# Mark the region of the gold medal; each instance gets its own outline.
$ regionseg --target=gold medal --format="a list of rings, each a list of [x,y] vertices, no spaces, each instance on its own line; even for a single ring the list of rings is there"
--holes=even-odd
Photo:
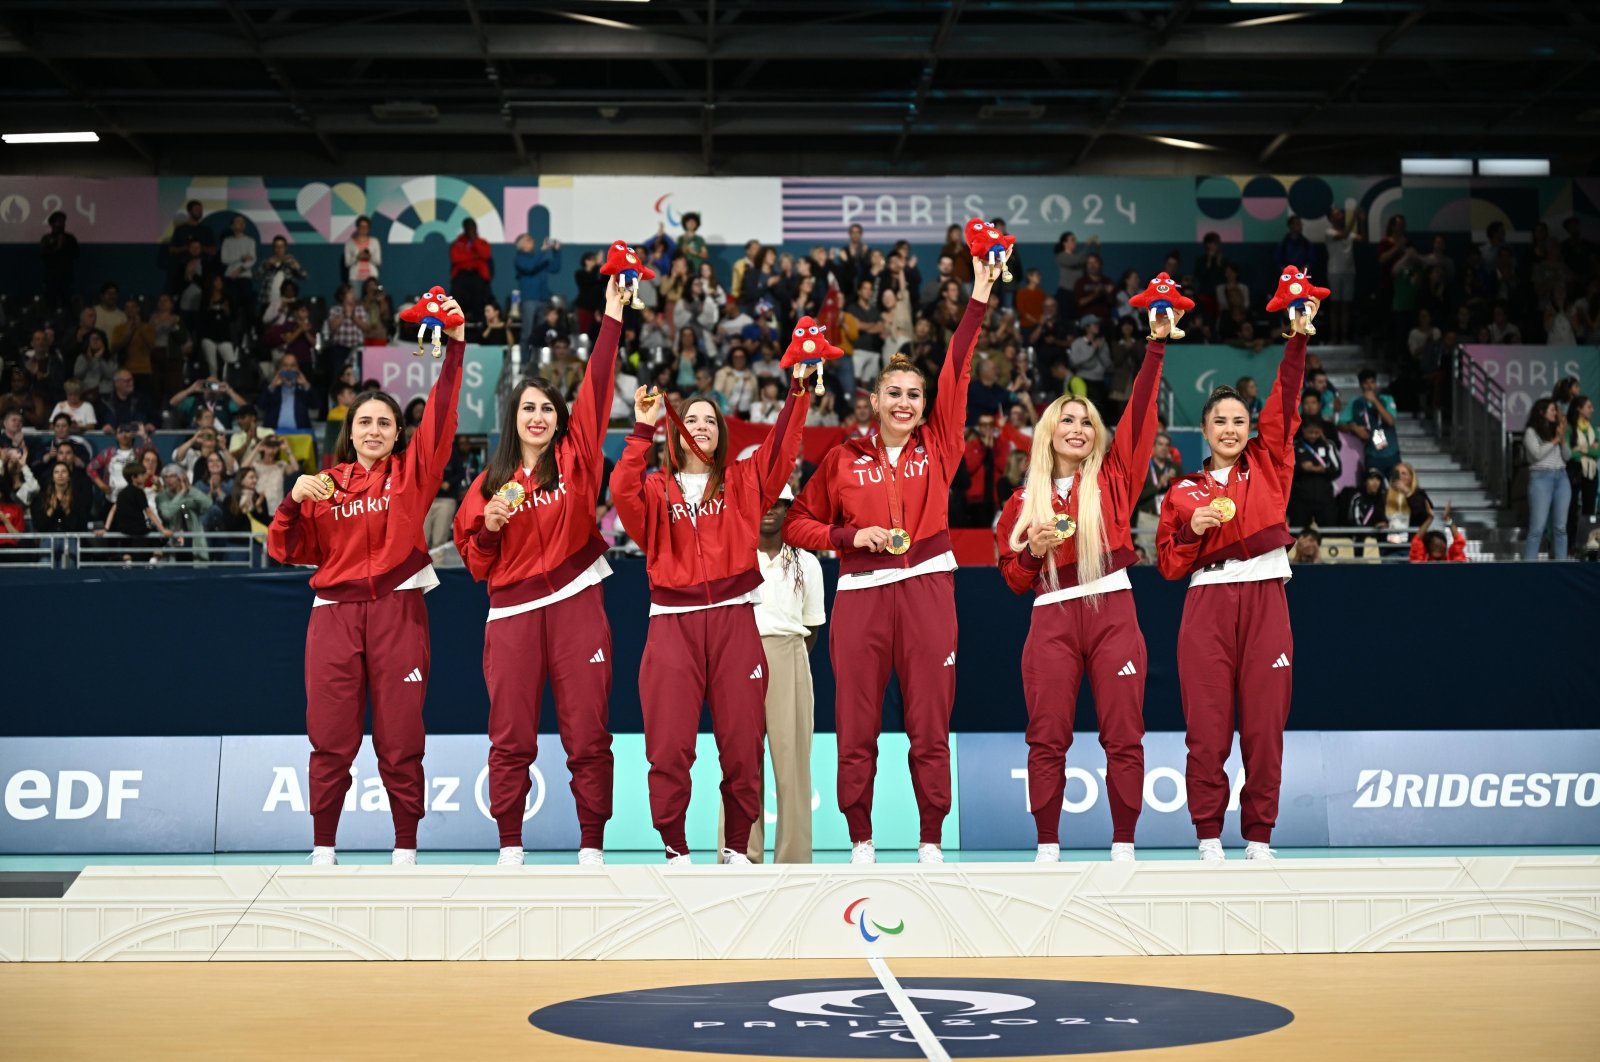
[[[648,410],[658,400],[659,396],[658,392],[653,388],[640,400],[641,407]]]
[[[1210,505],[1219,512],[1223,523],[1229,522],[1235,517],[1237,510],[1236,503],[1230,498],[1224,496],[1214,499]]]
[[[1077,528],[1075,519],[1067,513],[1055,513],[1052,519],[1052,524],[1058,539],[1064,541],[1074,536]]]
[[[317,476],[318,481],[324,485],[328,493],[327,500],[332,501],[337,491],[337,485],[331,474],[324,472]]]
[[[521,505],[527,498],[527,493],[521,484],[515,481],[509,481],[497,490],[496,495],[507,504],[510,508],[514,509]]]
[[[908,551],[911,545],[911,535],[903,528],[896,527],[890,529],[890,539],[888,545],[885,547],[886,551],[894,555],[903,555]]]

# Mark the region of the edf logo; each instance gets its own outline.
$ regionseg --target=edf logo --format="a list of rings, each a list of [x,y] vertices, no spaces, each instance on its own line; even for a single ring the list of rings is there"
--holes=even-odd
[[[4,791],[4,805],[7,816],[20,821],[39,820],[51,815],[50,803],[54,795],[54,818],[59,821],[81,820],[93,817],[104,807],[106,820],[121,820],[125,802],[139,799],[139,791],[134,784],[143,781],[143,770],[110,770],[104,783],[98,773],[82,770],[60,770],[53,778],[43,771],[27,769],[17,772],[8,779]]]

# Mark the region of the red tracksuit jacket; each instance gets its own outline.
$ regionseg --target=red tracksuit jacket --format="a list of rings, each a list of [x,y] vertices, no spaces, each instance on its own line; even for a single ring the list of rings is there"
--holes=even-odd
[[[1231,559],[1248,559],[1291,544],[1293,539],[1284,520],[1294,471],[1294,438],[1300,424],[1299,401],[1303,382],[1307,337],[1297,333],[1287,341],[1274,388],[1259,415],[1257,435],[1248,441],[1229,478],[1225,493],[1237,504],[1236,518],[1197,536],[1190,525],[1194,511],[1209,504],[1220,493],[1209,475],[1210,458],[1202,469],[1174,482],[1165,497],[1158,530],[1157,559],[1163,576],[1176,581],[1212,565]]]
[[[936,397],[924,423],[913,430],[899,459],[897,482],[903,508],[904,527],[913,541],[906,554],[876,553],[854,546],[855,534],[865,526],[893,527],[883,469],[878,458],[876,430],[869,438],[845,441],[826,453],[785,519],[782,538],[792,546],[814,550],[833,550],[839,553],[841,574],[900,567],[910,568],[950,550],[948,511],[951,481],[964,457],[964,425],[972,354],[988,304],[971,300],[953,337],[938,379]]]
[[[524,604],[562,589],[603,555],[607,547],[597,530],[595,513],[605,462],[603,446],[608,424],[621,322],[605,316],[570,412],[566,436],[554,445],[560,480],[555,490],[537,491],[533,479],[517,468],[514,478],[528,494],[498,533],[484,528],[483,473],[476,478],[462,500],[453,525],[454,542],[473,578],[488,582],[491,607],[500,608]],[[501,440],[501,445],[520,446],[517,439]]]
[[[337,485],[333,500],[296,502],[286,494],[268,529],[268,554],[281,563],[318,566],[309,583],[321,598],[339,602],[374,601],[430,564],[423,531],[424,518],[441,485],[444,470],[454,446],[465,343],[450,339],[439,376],[429,393],[423,420],[403,452],[378,461],[369,471],[358,461],[336,465],[328,470]]]
[[[1151,460],[1156,429],[1159,383],[1163,367],[1165,343],[1153,341],[1147,344],[1146,354],[1098,476],[1102,518],[1109,550],[1104,559],[1104,575],[1121,570],[1138,562],[1131,533],[1133,516]],[[1019,552],[1011,549],[1010,540],[1025,503],[1025,490],[1013,492],[1002,512],[995,530],[1001,573],[1012,590],[1020,595],[1032,588],[1036,596],[1053,591],[1041,574],[1045,571],[1045,559],[1036,557],[1026,546]],[[1077,560],[1078,536],[1063,541],[1054,551],[1058,590],[1078,585]],[[1078,490],[1073,490],[1064,511],[1058,493],[1055,510],[1078,518]]]
[[[692,520],[675,485],[669,500],[667,470],[645,476],[645,457],[656,433],[654,425],[636,423],[610,479],[613,500],[625,531],[645,550],[652,603],[667,607],[712,605],[738,597],[760,586],[763,580],[757,561],[760,517],[774,504],[791,475],[802,440],[807,400],[804,385],[791,381],[789,396],[773,428],[753,455],[728,464],[721,491],[716,498],[702,500]]]

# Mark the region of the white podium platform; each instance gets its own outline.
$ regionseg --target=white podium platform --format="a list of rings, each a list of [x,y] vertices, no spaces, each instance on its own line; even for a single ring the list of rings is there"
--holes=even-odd
[[[772,959],[840,957],[1105,956],[1583,949],[1600,948],[1600,856],[1519,856],[1470,858],[1312,859],[1205,867],[1196,862],[917,865],[911,864],[667,868],[663,866],[553,867],[96,866],[85,869],[62,899],[0,899],[0,959],[14,961],[191,960],[383,960]]]

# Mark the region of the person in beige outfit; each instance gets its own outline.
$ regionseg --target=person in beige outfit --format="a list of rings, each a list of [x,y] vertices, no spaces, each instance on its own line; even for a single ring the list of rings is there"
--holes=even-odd
[[[814,700],[809,655],[825,617],[821,566],[814,554],[782,544],[781,529],[794,495],[786,485],[777,501],[761,519],[758,559],[764,582],[755,613],[769,672],[765,704],[767,743],[774,770],[777,799],[777,815],[774,863],[810,863],[812,859],[812,791],[810,760],[814,721]],[[765,812],[752,826],[747,855],[754,864],[763,861]],[[719,816],[718,847],[723,847],[722,823]]]

